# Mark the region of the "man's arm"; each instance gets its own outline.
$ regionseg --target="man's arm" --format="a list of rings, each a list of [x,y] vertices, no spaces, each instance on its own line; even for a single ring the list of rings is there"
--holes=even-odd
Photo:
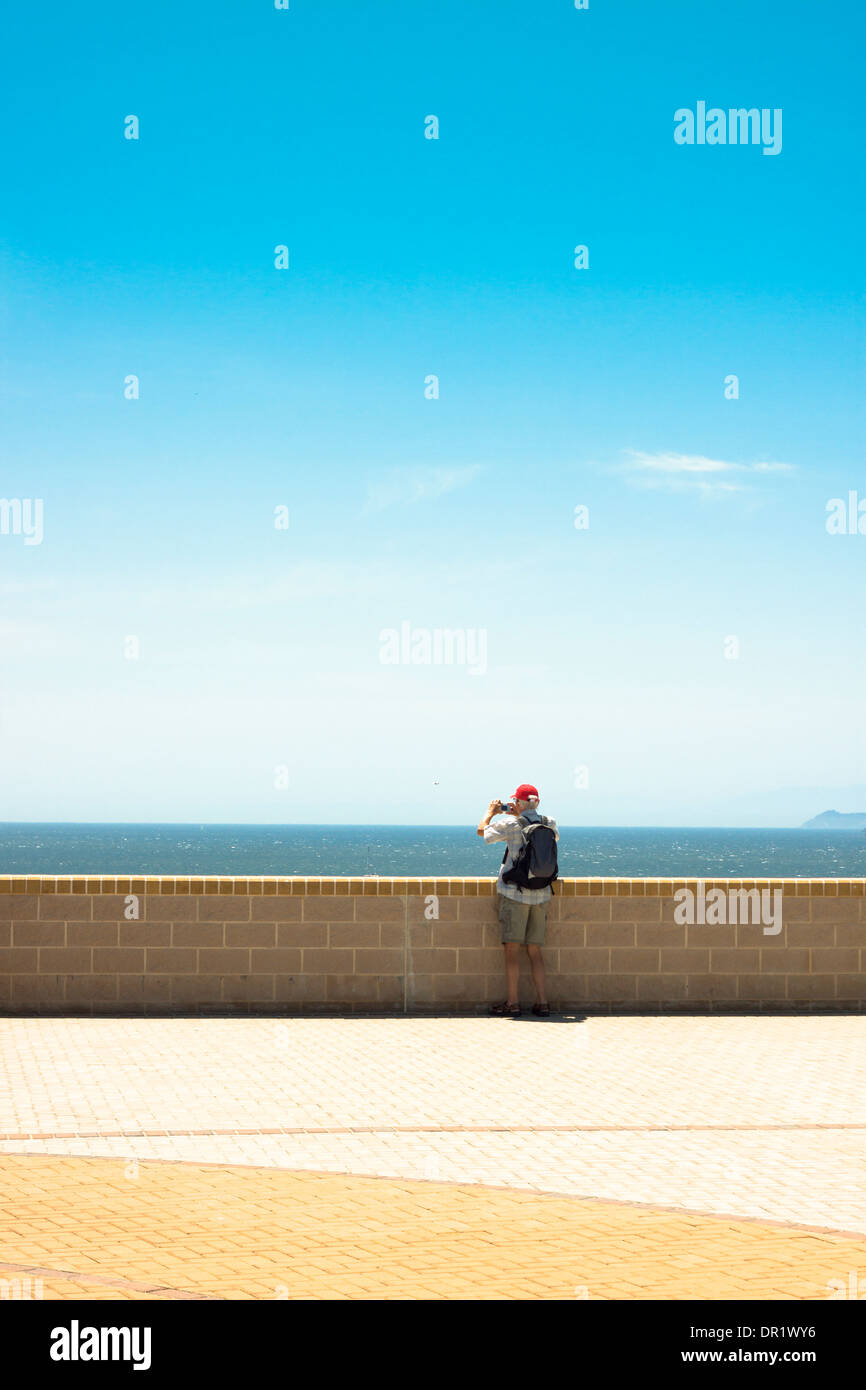
[[[485,836],[485,832],[494,816],[501,813],[496,808],[501,804],[498,800],[494,800],[489,803],[487,810],[480,821],[477,828],[477,834],[480,836]]]

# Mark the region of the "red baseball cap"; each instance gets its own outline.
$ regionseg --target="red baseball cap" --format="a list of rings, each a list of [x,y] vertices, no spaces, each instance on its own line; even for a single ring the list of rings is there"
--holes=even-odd
[[[527,801],[531,799],[539,799],[539,794],[537,789],[533,786],[529,784],[521,784],[517,789],[513,795],[513,801]]]

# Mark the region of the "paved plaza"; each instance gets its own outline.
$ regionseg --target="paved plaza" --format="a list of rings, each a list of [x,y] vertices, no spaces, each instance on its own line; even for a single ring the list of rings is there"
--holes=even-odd
[[[424,1018],[36,1018],[0,1020],[0,1280],[37,1281],[44,1298],[131,1299],[297,1298],[827,1299],[833,1291],[866,1290],[866,1021],[858,1017],[568,1017],[550,1019]]]

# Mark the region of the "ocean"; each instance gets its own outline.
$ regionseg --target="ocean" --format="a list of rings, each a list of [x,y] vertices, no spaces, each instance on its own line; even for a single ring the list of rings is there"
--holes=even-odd
[[[472,827],[413,826],[6,823],[0,825],[0,873],[67,874],[284,875],[495,876],[502,855],[499,846],[485,846]],[[856,877],[866,876],[866,835],[861,831],[766,829],[560,827],[559,863],[561,876]]]

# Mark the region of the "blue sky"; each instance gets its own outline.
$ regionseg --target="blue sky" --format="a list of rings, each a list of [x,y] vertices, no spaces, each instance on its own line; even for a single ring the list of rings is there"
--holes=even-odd
[[[2,819],[461,822],[522,779],[538,783],[545,808],[567,824],[794,824],[827,806],[864,809],[865,535],[827,535],[827,500],[866,492],[864,437],[862,8],[855,5],[726,4],[568,3],[311,4],[236,3],[69,7],[11,17],[3,62],[2,377],[4,498],[44,499],[43,542],[0,534]],[[783,150],[675,144],[674,111],[707,106],[782,109]],[[381,633],[406,621],[416,630],[485,634],[486,667],[381,663]],[[589,246],[589,268],[574,269],[575,245]],[[289,246],[289,269],[274,269],[275,246]],[[123,138],[127,115],[140,118],[139,140]],[[589,529],[574,529],[575,506],[589,507]],[[123,396],[128,375],[139,377],[139,400]],[[439,140],[423,136],[429,114],[439,117]],[[289,508],[288,530],[273,528],[278,505]],[[739,399],[723,394],[730,373],[739,376]],[[424,398],[429,375],[439,377],[439,399]]]

